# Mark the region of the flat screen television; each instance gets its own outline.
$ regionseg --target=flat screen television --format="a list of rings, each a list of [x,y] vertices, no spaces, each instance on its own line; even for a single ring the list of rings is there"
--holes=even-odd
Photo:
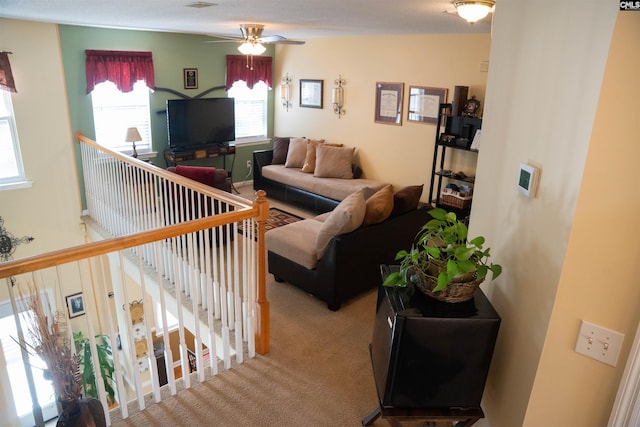
[[[179,148],[191,149],[214,144],[224,144],[235,140],[235,123],[234,98],[201,98],[199,99],[189,99],[167,100],[166,104],[169,147],[174,149]]]

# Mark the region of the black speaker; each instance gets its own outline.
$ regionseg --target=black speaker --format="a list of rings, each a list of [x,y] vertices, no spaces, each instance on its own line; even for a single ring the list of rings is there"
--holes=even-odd
[[[457,116],[462,115],[462,111],[465,104],[468,98],[469,86],[455,86],[454,91],[452,103],[452,115]]]
[[[482,291],[478,290],[471,301],[460,303],[446,303],[431,298],[414,288],[389,288],[380,286],[373,335],[370,349],[375,381],[381,408],[445,408],[458,407],[463,408],[480,407],[481,400],[500,324],[500,318]]]

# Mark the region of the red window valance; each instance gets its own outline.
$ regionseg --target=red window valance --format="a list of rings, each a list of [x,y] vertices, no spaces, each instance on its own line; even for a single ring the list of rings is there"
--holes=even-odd
[[[0,52],[0,89],[15,93],[17,92],[8,56],[11,52]]]
[[[242,80],[246,82],[248,88],[252,89],[256,82],[263,81],[270,89],[272,86],[272,58],[265,56],[252,56],[252,57],[241,55],[227,55],[226,60],[226,89],[229,90],[232,86],[234,82]],[[253,67],[250,66],[251,60]]]
[[[96,84],[108,81],[115,83],[116,87],[122,92],[130,92],[133,88],[134,83],[139,80],[144,80],[146,84],[150,89],[154,89],[155,84],[154,79],[154,72],[151,52],[111,51],[96,50],[86,50],[86,68],[87,94],[91,93]]]

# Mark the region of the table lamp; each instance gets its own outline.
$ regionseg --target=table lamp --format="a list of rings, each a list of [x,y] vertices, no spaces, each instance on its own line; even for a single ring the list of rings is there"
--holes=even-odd
[[[135,142],[139,141],[143,140],[142,139],[136,127],[131,127],[127,129],[125,141],[127,142],[131,142],[133,146],[133,148],[132,157],[137,158],[138,156],[138,152],[137,154]]]

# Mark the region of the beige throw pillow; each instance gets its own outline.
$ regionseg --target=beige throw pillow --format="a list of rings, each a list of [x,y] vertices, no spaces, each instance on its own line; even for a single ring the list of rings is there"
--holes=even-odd
[[[325,178],[336,178],[353,179],[352,162],[355,148],[351,147],[339,147],[329,146],[325,144],[321,144],[316,147],[316,164],[313,176]]]
[[[305,159],[304,164],[302,168],[302,172],[309,173],[314,173],[315,169],[316,161],[316,152],[318,144],[323,144],[327,146],[331,146],[342,147],[342,144],[326,144],[324,139],[317,140],[311,139],[307,139],[307,150]]]
[[[345,234],[353,231],[361,226],[365,215],[366,207],[363,190],[359,190],[345,198],[331,213],[324,222],[317,236],[316,245],[317,256],[319,260],[324,254],[332,238],[338,235]]]
[[[306,147],[306,154],[302,168],[302,172],[307,173],[313,173],[315,169],[316,157],[316,146],[325,140],[318,140],[308,139]]]
[[[370,225],[380,223],[387,219],[391,214],[394,204],[394,199],[393,188],[391,184],[385,186],[366,200],[366,211],[363,223],[363,225]]]
[[[307,138],[290,138],[290,141],[286,158],[285,165],[286,168],[301,168],[304,164],[306,153]]]

